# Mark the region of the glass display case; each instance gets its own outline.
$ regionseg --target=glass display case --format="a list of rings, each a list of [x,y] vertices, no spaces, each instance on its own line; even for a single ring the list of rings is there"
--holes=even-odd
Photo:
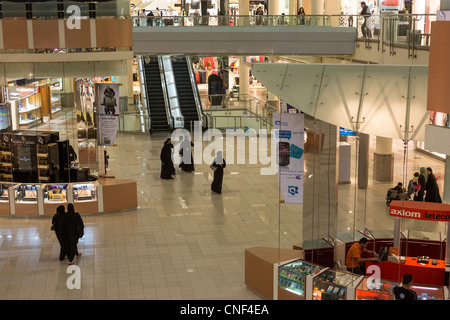
[[[85,183],[81,184],[73,184],[73,194],[74,202],[90,202],[97,201],[97,187],[95,183]]]
[[[356,300],[394,300],[394,295],[393,291],[394,287],[398,285],[398,283],[386,281],[382,280],[378,281],[373,278],[364,278],[359,285],[356,290]]]
[[[15,187],[15,199],[16,203],[37,203],[37,191],[40,187],[42,185],[36,184],[20,184]]]
[[[1,142],[0,143],[0,175],[1,181],[4,181],[8,182],[12,181],[13,177],[12,172],[13,168],[12,163],[12,153],[10,149],[10,145],[3,141]]]
[[[330,269],[326,270],[314,279],[313,286],[313,300],[352,300],[348,293],[350,286],[356,286],[358,281],[363,277],[351,273]]]
[[[48,185],[43,185],[44,193],[44,203],[60,203],[62,204],[67,203],[67,184],[46,184]]]
[[[444,289],[443,287],[431,286],[426,286],[414,285],[409,288],[417,293],[417,299],[420,300],[445,300]]]
[[[301,296],[305,296],[306,278],[309,275],[313,275],[325,268],[298,260],[279,267],[279,287],[291,292],[292,292]]]
[[[0,183],[0,202],[5,202],[5,203],[9,202],[9,187],[13,186],[13,184],[11,183]]]

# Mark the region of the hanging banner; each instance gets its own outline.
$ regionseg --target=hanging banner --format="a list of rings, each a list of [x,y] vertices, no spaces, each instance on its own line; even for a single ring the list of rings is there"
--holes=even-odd
[[[285,203],[296,204],[303,204],[303,183],[304,163],[303,159],[304,149],[304,114],[294,113],[273,113],[273,126],[275,141],[278,176],[280,187]]]
[[[99,118],[98,125],[98,145],[103,146],[113,146],[117,133],[119,121],[119,107],[118,103],[119,95],[119,84],[101,83],[96,84],[97,108],[97,113]]]

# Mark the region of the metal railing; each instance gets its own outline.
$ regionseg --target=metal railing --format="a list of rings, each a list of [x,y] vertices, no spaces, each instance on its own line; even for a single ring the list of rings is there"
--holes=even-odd
[[[163,27],[170,26],[174,27],[201,26],[229,26],[233,27],[246,26],[328,26],[339,27],[348,26],[352,27],[354,20],[360,19],[360,15],[306,15],[302,16],[294,15],[244,15],[214,16],[210,15],[204,16],[186,16],[132,17],[134,27]]]

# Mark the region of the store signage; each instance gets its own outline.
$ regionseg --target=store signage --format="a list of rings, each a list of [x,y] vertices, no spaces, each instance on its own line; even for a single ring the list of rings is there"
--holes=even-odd
[[[398,12],[400,3],[400,0],[384,0],[383,2],[382,0],[380,4],[381,8],[381,12]]]
[[[409,201],[393,200],[390,205],[390,216],[404,218],[420,220],[445,222],[450,221],[450,205],[437,203]]]
[[[303,162],[304,146],[304,114],[296,113],[273,113],[273,128],[276,140],[277,160],[278,178],[279,176],[280,187],[285,203],[296,204],[303,204],[303,170],[304,166]]]

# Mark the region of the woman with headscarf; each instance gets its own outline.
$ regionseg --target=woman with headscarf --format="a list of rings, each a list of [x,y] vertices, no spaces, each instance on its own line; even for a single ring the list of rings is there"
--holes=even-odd
[[[421,167],[420,169],[420,173],[418,179],[418,183],[421,187],[416,196],[415,195],[413,201],[423,201],[424,199],[425,188],[427,179],[426,169],[425,167]]]
[[[214,173],[214,178],[211,186],[211,190],[216,193],[221,194],[222,190],[223,177],[224,171],[222,170],[226,167],[226,163],[224,159],[221,151],[218,151],[215,159],[211,166],[212,169],[213,167]]]
[[[173,179],[171,175],[175,173],[175,170],[172,158],[172,151],[173,145],[170,138],[168,138],[164,143],[164,145],[161,151],[160,157],[161,163],[161,171],[160,178],[163,179]]]
[[[425,198],[425,202],[429,202],[442,203],[442,201],[439,192],[439,188],[437,184],[437,180],[431,168],[429,167],[425,170],[427,170],[427,181],[425,185],[425,192],[426,190]]]
[[[66,215],[65,209],[63,205],[59,205],[61,206],[58,206],[55,214],[53,215],[52,220],[52,231],[53,229],[60,245],[60,249],[59,260],[63,261],[66,255],[68,255],[68,251],[67,242],[65,239],[65,234],[63,229],[63,225],[64,219]]]
[[[73,260],[75,256],[78,258],[83,254],[78,253],[77,246],[79,238],[83,237],[84,233],[84,224],[82,219],[79,213],[74,211],[74,206],[71,202],[67,206],[67,212],[64,221],[64,230],[67,243],[68,247],[68,255],[69,265],[74,264]]]
[[[179,166],[182,170],[186,172],[190,172],[194,171],[194,166],[192,152],[192,147],[194,146],[193,142],[191,142],[187,136],[186,136],[183,141],[180,145],[180,149],[179,153],[181,157],[180,165]]]

